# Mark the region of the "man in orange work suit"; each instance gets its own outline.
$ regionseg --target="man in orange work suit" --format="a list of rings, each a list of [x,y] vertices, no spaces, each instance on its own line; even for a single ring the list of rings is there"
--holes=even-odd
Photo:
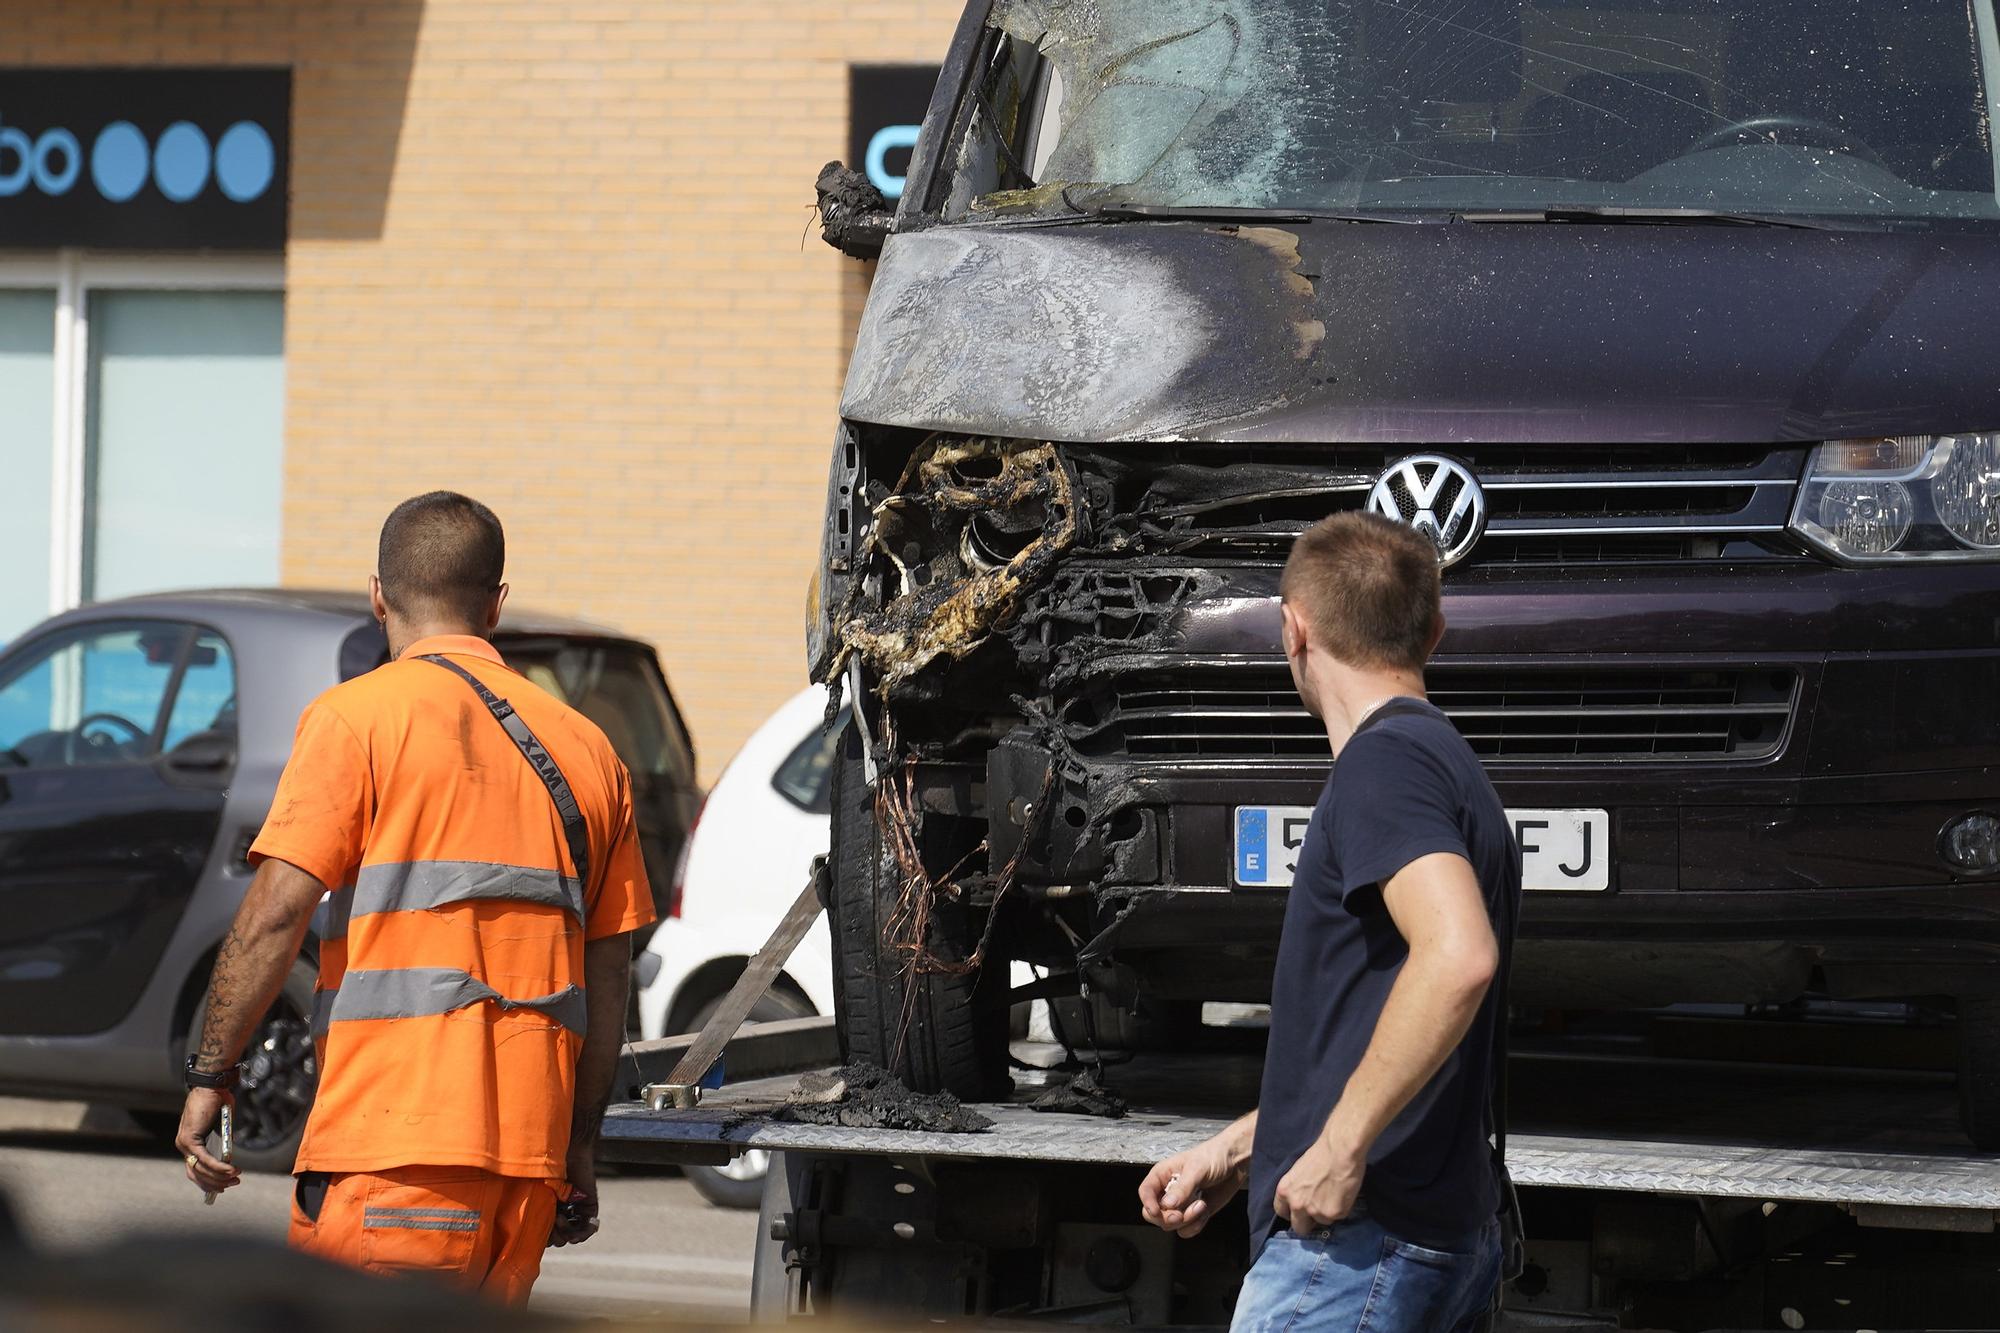
[[[191,1181],[216,1193],[237,1184],[239,1174],[204,1145],[234,1087],[237,1058],[281,987],[323,897],[328,907],[314,1017],[321,1080],[298,1158],[290,1238],[297,1248],[374,1271],[432,1271],[511,1303],[527,1299],[547,1246],[584,1241],[598,1225],[593,1153],[623,1036],[632,932],[654,919],[625,768],[598,727],[508,668],[488,641],[506,597],[502,525],[484,504],[438,491],[403,502],[385,521],[370,593],[394,660],[324,693],[305,710],[269,816],[249,855],[258,869],[216,961],[178,1138]]]

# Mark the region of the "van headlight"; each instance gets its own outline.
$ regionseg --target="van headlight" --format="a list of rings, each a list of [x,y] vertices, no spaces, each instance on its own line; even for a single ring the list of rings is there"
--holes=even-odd
[[[1969,560],[2000,558],[2000,433],[1842,440],[1829,442],[1815,449],[1792,516],[1792,529],[1836,559],[1852,563],[1883,563],[1916,559]]]

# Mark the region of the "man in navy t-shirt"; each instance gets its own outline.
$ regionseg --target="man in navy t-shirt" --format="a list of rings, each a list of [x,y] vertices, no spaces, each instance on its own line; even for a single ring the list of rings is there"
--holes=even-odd
[[[1435,1333],[1477,1326],[1500,1280],[1499,1184],[1489,1141],[1496,1033],[1504,1002],[1493,983],[1510,951],[1520,892],[1519,856],[1504,809],[1474,754],[1445,717],[1424,699],[1422,668],[1443,633],[1436,547],[1415,531],[1369,514],[1343,514],[1322,522],[1298,539],[1281,582],[1284,646],[1301,699],[1325,726],[1336,763],[1307,829],[1287,907],[1274,979],[1270,1039],[1259,1109],[1210,1140],[1153,1168],[1139,1192],[1150,1222],[1190,1237],[1247,1184],[1254,1265],[1238,1298],[1234,1330],[1405,1330]]]

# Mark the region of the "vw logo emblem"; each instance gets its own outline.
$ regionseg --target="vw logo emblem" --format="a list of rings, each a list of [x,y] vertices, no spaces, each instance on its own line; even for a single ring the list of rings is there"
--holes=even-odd
[[[1487,516],[1482,488],[1467,467],[1454,459],[1437,455],[1414,455],[1395,462],[1377,479],[1368,496],[1366,510],[1412,527],[1430,537],[1438,547],[1440,564],[1449,567],[1466,556],[1484,532]]]

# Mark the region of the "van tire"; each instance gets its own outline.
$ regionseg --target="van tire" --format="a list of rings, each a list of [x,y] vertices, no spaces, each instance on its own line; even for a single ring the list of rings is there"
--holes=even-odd
[[[1958,1006],[1958,1030],[1960,1113],[1962,1126],[1976,1148],[1985,1152],[2000,1152],[2000,996],[1961,997]]]
[[[874,793],[865,780],[858,727],[850,724],[841,735],[831,787],[831,888],[828,903],[835,969],[835,1012],[845,1062],[890,1068],[913,1092],[949,1092],[968,1101],[1003,1096],[1012,1087],[1007,1074],[1006,1005],[985,1003],[988,989],[979,976],[929,973],[905,977],[906,961],[882,943],[900,892],[900,878],[874,820]],[[940,910],[938,948],[965,947],[970,930],[961,919],[960,939],[951,939],[953,922]],[[900,1060],[893,1059],[908,996],[908,1030]],[[985,970],[1006,981],[1005,965],[990,962]]]

